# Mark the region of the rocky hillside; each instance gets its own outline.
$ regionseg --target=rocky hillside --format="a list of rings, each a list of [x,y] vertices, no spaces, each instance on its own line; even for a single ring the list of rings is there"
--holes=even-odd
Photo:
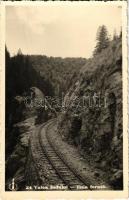
[[[58,127],[63,139],[74,145],[76,145],[80,152],[86,159],[88,154],[91,160],[92,159],[96,167],[101,169],[106,172],[105,174],[109,183],[116,189],[122,189],[123,182],[122,171],[123,168],[122,163],[122,146],[123,142],[122,137],[123,137],[122,132],[122,45],[121,38],[117,38],[116,40],[111,41],[109,47],[105,49],[100,53],[87,61],[83,68],[81,70],[78,79],[75,84],[72,85],[69,91],[66,95],[64,100],[64,104],[65,110],[60,118]]]

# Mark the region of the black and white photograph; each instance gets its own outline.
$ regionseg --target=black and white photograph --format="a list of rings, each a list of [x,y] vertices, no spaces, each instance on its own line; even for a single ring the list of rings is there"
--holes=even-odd
[[[70,191],[124,191],[124,154],[123,150],[124,130],[123,115],[124,111],[123,103],[124,105],[123,81],[126,68],[123,63],[123,38],[122,5],[113,4],[93,4],[65,3],[43,3],[45,4],[35,6],[29,5],[7,5],[5,8],[5,191]]]

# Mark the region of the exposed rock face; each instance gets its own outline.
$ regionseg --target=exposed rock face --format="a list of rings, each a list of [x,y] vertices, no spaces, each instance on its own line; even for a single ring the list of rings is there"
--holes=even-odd
[[[123,146],[122,137],[122,45],[120,39],[115,40],[117,41],[112,41],[109,47],[101,52],[100,54],[88,60],[85,66],[81,70],[78,80],[70,89],[66,95],[64,101],[64,106],[67,106],[66,111],[62,115],[59,121],[59,130],[63,137],[63,138],[68,140],[68,141],[77,145],[84,157],[86,153],[90,154],[94,159],[98,166],[104,170],[108,171],[107,175],[110,183],[117,189],[118,187],[122,189],[122,150]]]
[[[28,153],[29,142],[29,138],[31,135],[35,126],[35,117],[31,117],[19,123],[15,124],[14,130],[16,129],[18,135],[19,133],[19,135],[17,139],[17,143],[12,153],[8,158],[6,161],[6,190],[9,190],[9,187],[8,187],[14,177],[14,179],[18,186],[18,190],[25,190],[26,179],[25,174],[25,170]]]
[[[32,99],[32,95],[28,96],[27,101],[25,101],[24,97],[17,96],[15,99],[19,102],[19,108],[17,105],[17,112],[20,111],[23,118],[23,120],[13,125],[12,132],[10,132],[10,133],[12,137],[10,141],[12,142],[13,140],[13,147],[8,154],[7,158],[6,159],[6,188],[7,192],[9,190],[10,192],[9,185],[14,177],[16,183],[18,186],[18,190],[26,190],[27,177],[26,170],[28,161],[30,166],[32,163],[29,153],[29,149],[30,147],[29,142],[29,138],[30,138],[38,123],[42,123],[46,121],[46,117],[49,116],[49,118],[51,117],[49,113],[49,108],[47,111],[43,111],[42,107],[40,107],[40,101],[44,99],[44,94],[38,88],[34,87],[30,89],[32,89],[35,91],[35,95]],[[34,166],[32,164],[31,170],[33,170]],[[24,105],[23,109],[21,109],[21,105]],[[34,174],[33,173],[33,178],[35,178]]]

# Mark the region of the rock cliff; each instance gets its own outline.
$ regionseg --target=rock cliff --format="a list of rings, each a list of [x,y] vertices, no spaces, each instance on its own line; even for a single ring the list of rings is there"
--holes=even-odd
[[[64,101],[64,110],[59,120],[58,128],[61,135],[63,139],[74,145],[76,145],[80,152],[85,158],[88,153],[93,160],[97,168],[98,167],[107,172],[106,175],[109,182],[114,188],[118,189],[122,189],[122,146],[123,142],[122,137],[123,136],[122,131],[122,43],[120,38],[117,39],[110,42],[110,46],[102,51],[101,53],[86,61],[86,65],[82,68],[78,77],[78,81],[72,85],[70,89],[66,95]]]

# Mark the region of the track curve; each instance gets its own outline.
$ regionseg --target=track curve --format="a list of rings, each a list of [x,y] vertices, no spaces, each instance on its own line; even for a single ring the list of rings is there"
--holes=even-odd
[[[39,142],[42,149],[45,154],[46,158],[50,161],[49,162],[52,166],[60,178],[63,182],[64,184],[68,186],[68,189],[73,190],[78,190],[77,187],[78,186],[88,187],[86,188],[89,190],[91,190],[88,185],[86,181],[80,176],[66,163],[64,158],[60,154],[54,146],[50,137],[49,136],[49,128],[55,124],[56,120],[55,118],[54,120],[52,120],[40,129],[39,134]]]

